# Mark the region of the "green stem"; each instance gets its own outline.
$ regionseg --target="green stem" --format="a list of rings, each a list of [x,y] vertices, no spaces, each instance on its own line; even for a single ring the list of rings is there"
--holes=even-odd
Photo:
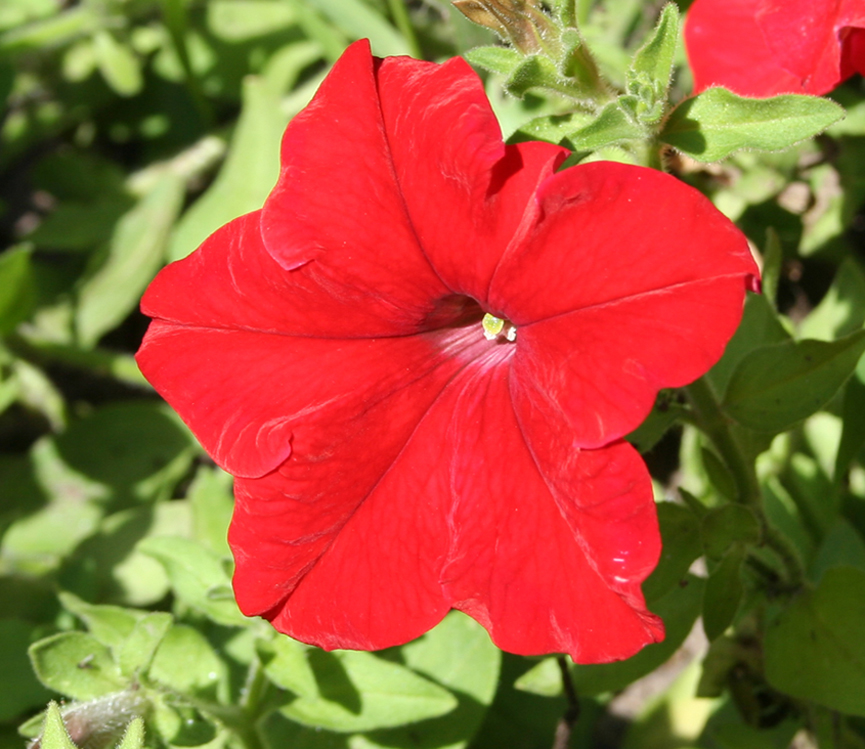
[[[762,512],[761,498],[759,486],[753,465],[744,457],[744,453],[729,427],[729,423],[721,411],[716,396],[705,378],[700,378],[685,389],[693,405],[699,427],[711,439],[723,458],[736,484],[739,502]]]
[[[246,682],[241,693],[240,704],[241,709],[252,719],[256,718],[258,714],[261,702],[268,685],[268,681],[265,674],[259,659],[255,658],[249,667],[247,674]]]
[[[721,410],[716,395],[705,378],[701,378],[685,388],[693,405],[698,427],[710,438],[723,459],[735,482],[738,502],[749,507],[755,514],[760,524],[763,543],[773,551],[783,565],[786,575],[785,583],[792,588],[797,588],[802,584],[804,577],[802,563],[796,550],[788,538],[770,523],[764,511],[760,487],[753,462],[747,458],[744,450],[730,427],[730,423]]]
[[[558,655],[557,662],[561,673],[563,690],[567,701],[566,711],[558,723],[554,737],[553,749],[565,749],[569,748],[574,725],[579,717],[580,709],[578,696],[571,677],[569,665],[564,655]]]
[[[422,57],[422,52],[406,8],[404,0],[388,0],[388,7],[392,18],[395,24],[405,39],[409,47],[412,56],[421,59]]]

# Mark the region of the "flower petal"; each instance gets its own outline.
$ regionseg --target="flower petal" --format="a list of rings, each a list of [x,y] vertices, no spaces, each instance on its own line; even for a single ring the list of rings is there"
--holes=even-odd
[[[539,194],[543,219],[521,248],[502,264],[493,281],[489,303],[518,327],[514,372],[519,408],[538,408],[549,415],[563,414],[572,428],[575,446],[597,448],[630,432],[646,416],[659,388],[684,385],[704,373],[721,355],[741,316],[746,280],[758,271],[742,234],[695,190],[659,172],[619,164],[595,163],[566,170],[544,183]]]
[[[321,275],[318,263],[313,262],[291,271],[283,269],[266,250],[261,237],[258,211],[239,217],[212,234],[194,254],[163,269],[147,290],[142,301],[142,311],[153,318],[212,329],[240,329],[282,334],[332,338],[372,337],[411,334],[427,328],[458,322],[467,313],[468,299],[453,296],[437,299],[431,298],[399,313],[398,308],[389,308],[390,315],[382,317],[379,300],[371,299],[367,289],[332,285]]]
[[[646,418],[660,389],[688,384],[706,372],[719,358],[741,319],[743,292],[741,278],[731,277],[692,283],[562,315],[518,329],[518,353],[514,362],[515,401],[521,414],[524,409],[537,409],[551,418],[565,418],[571,427],[573,444],[588,448],[599,447],[632,431]]]
[[[477,333],[446,329],[422,335],[371,340],[330,340],[306,337],[275,335],[255,331],[200,328],[156,320],[151,324],[137,359],[144,375],[173,406],[217,463],[227,471],[239,477],[259,477],[281,465],[292,452],[292,441],[306,460],[322,459],[327,447],[308,448],[305,443],[323,427],[335,442],[343,431],[361,431],[371,440],[370,414],[378,403],[400,404],[399,392],[420,381],[406,407],[423,414],[426,398],[433,398],[443,384],[461,365],[461,350],[478,339]],[[350,456],[360,471],[366,459],[379,449],[372,440],[364,451]],[[377,423],[376,440],[386,429],[386,424],[401,417],[390,412]]]
[[[540,142],[504,147],[500,130],[479,78],[460,57],[441,65],[387,58],[380,65],[377,76],[383,118],[396,177],[417,239],[436,271],[451,290],[468,295],[484,304],[491,276],[514,237],[531,224],[538,210],[534,197],[538,184],[553,173],[569,153],[566,149]],[[432,102],[429,91],[437,92]]]
[[[290,270],[315,261],[311,274],[336,297],[344,293],[359,299],[384,320],[400,324],[406,317],[417,319],[433,300],[450,293],[436,275],[418,245],[393,168],[387,133],[383,124],[369,44],[364,39],[348,48],[324,81],[310,104],[290,122],[283,139],[281,175],[262,212],[261,227],[265,247],[282,267]],[[413,67],[421,64],[404,57],[402,63]]]
[[[238,512],[230,537],[238,559],[235,586],[241,606],[247,613],[263,610],[277,628],[296,638],[325,647],[382,648],[405,642],[434,625],[450,607],[460,608],[486,625],[497,645],[516,653],[568,652],[583,663],[628,657],[645,644],[663,637],[659,620],[647,612],[638,586],[655,564],[660,547],[648,474],[635,452],[625,444],[598,451],[571,451],[564,465],[543,436],[535,442],[544,455],[536,460],[524,442],[508,394],[507,344],[464,368],[431,406],[395,460],[373,487],[363,481],[353,488],[364,497],[349,501],[336,523],[330,508],[334,492],[318,493],[314,503],[294,495],[293,458],[271,477],[239,483]],[[333,458],[338,467],[343,459],[335,452]]]
[[[841,82],[841,47],[838,35],[838,13],[840,9],[840,0],[760,0],[756,14],[756,21],[774,58],[781,67],[792,74],[800,81],[803,92],[813,94],[822,94],[830,91]]]
[[[646,611],[640,585],[658,561],[660,542],[649,474],[635,450],[622,443],[597,451],[573,450],[565,434],[551,435],[551,427],[540,413],[526,420],[516,418],[510,400],[507,371],[500,370],[479,374],[473,388],[464,387],[454,408],[461,418],[451,432],[454,441],[452,479],[456,499],[448,520],[454,531],[443,579],[453,606],[473,616],[487,628],[498,647],[519,654],[567,652],[579,663],[597,663],[627,658],[647,644],[663,639],[663,626],[658,618]]]
[[[690,65],[693,73],[695,94],[715,85],[723,86],[742,96],[767,97],[783,93],[804,93],[801,80],[795,75],[782,67],[770,48],[756,20],[756,13],[761,0],[696,0],[690,7],[686,21],[684,35]]]

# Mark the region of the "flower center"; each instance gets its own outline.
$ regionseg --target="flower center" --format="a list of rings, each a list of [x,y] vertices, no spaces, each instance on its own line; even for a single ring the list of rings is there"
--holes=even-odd
[[[500,339],[512,342],[516,340],[517,328],[509,320],[496,317],[486,312],[482,320],[483,333],[485,338],[490,341]]]

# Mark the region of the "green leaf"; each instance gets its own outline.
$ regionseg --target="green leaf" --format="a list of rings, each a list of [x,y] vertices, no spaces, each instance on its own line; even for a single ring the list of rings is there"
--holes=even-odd
[[[566,91],[567,87],[561,74],[553,61],[544,55],[539,54],[523,58],[519,65],[512,71],[505,83],[505,89],[514,96],[521,97],[531,89],[550,89],[556,91]]]
[[[751,544],[756,544],[760,542],[761,534],[759,522],[753,511],[744,505],[727,504],[709,511],[702,519],[701,534],[706,555],[713,559],[719,560],[727,554],[731,546],[736,543]]]
[[[411,55],[411,49],[406,41],[373,7],[362,0],[312,0],[311,4],[331,20],[334,25],[353,39],[368,38],[374,55],[380,56],[403,55]]]
[[[676,5],[671,2],[664,6],[658,22],[653,31],[634,56],[628,77],[629,82],[644,74],[653,83],[658,85],[660,89],[666,90],[669,84],[672,72],[678,40],[679,28],[679,13]]]
[[[207,24],[209,29],[216,37],[229,42],[240,42],[281,31],[294,24],[298,15],[290,4],[273,0],[216,0],[207,4]]]
[[[815,412],[828,402],[854,370],[859,358],[865,350],[865,331],[861,331],[831,343],[810,340],[786,342],[759,348],[742,359],[732,376],[722,406],[723,410],[743,425],[758,431],[781,432]]]
[[[120,402],[100,408],[87,417],[73,422],[65,433],[54,439],[63,470],[57,483],[61,493],[63,484],[76,477],[98,485],[94,495],[126,504],[169,498],[175,484],[186,474],[198,448],[195,439],[173,411],[163,403],[140,401],[127,403]]]
[[[695,159],[705,162],[719,161],[741,149],[778,151],[817,135],[844,116],[844,109],[830,100],[804,95],[784,95],[766,99],[750,99],[738,96],[723,88],[712,88],[679,104],[669,116],[660,135],[661,140]]]
[[[452,691],[458,702],[456,709],[440,717],[426,720],[422,724],[377,731],[365,737],[357,749],[365,747],[417,747],[421,749],[458,749],[467,746],[479,727],[496,693],[502,655],[501,651],[493,645],[486,631],[476,622],[460,612],[453,611],[430,632],[401,649],[404,663],[415,671]]]
[[[279,146],[288,118],[281,110],[279,96],[262,78],[248,77],[243,82],[241,114],[225,162],[213,184],[184,214],[172,234],[167,259],[173,261],[186,257],[217,229],[225,223],[241,215],[260,208],[279,177]]]
[[[84,502],[71,498],[54,500],[37,511],[21,517],[11,524],[0,541],[0,559],[13,570],[33,574],[44,574],[58,565],[63,558],[70,554],[81,541],[95,532],[103,513],[93,502]]]
[[[780,238],[774,228],[770,226],[766,231],[766,239],[763,252],[763,267],[761,277],[762,294],[772,307],[777,307],[777,300],[778,286],[781,274],[783,261],[783,249]]]
[[[172,626],[173,618],[170,614],[163,612],[150,612],[139,620],[130,634],[116,651],[116,660],[122,674],[129,677],[135,676],[149,667],[159,646]]]
[[[814,459],[800,452],[796,452],[790,458],[788,467],[783,476],[784,482],[804,519],[808,530],[816,541],[820,541],[835,521],[839,510],[839,498],[832,483]]]
[[[343,52],[349,41],[346,35],[332,25],[329,21],[325,19],[312,7],[302,0],[288,0],[297,16],[297,23],[306,37],[320,46],[323,54],[330,62],[335,62]]]
[[[625,437],[639,452],[646,453],[654,447],[679,418],[687,414],[687,410],[680,404],[671,401],[669,393],[661,391],[652,410],[640,426]]]
[[[747,294],[742,320],[733,337],[729,342],[722,357],[707,374],[707,378],[718,395],[723,395],[736,368],[745,356],[752,351],[765,345],[787,341],[790,337],[779,321],[778,316],[765,295]]]
[[[128,211],[134,202],[124,193],[109,193],[92,202],[63,201],[26,238],[38,248],[56,251],[89,252],[110,239],[113,228],[122,215]],[[106,190],[112,189],[106,186]]]
[[[27,657],[27,648],[31,641],[33,625],[21,619],[0,619],[0,672],[3,676],[0,680],[0,721],[9,721],[17,717],[26,710],[44,705],[50,695],[36,679]]]
[[[125,97],[133,96],[139,93],[143,86],[143,79],[141,74],[140,63],[137,57],[127,45],[119,42],[106,30],[100,29],[93,35],[93,47],[100,72],[108,85],[119,95]]]
[[[29,317],[35,305],[36,299],[33,273],[31,265],[31,248],[25,244],[5,250],[0,256],[0,335],[10,332],[21,322]]]
[[[209,550],[223,557],[230,557],[231,553],[227,541],[227,532],[234,505],[234,501],[231,493],[232,477],[219,469],[202,466],[198,471],[194,480],[190,486],[187,497],[191,505],[194,532],[196,539],[206,546]]]
[[[520,52],[512,48],[500,46],[481,46],[467,51],[464,55],[465,59],[473,65],[509,78],[525,58]]]
[[[701,451],[702,462],[709,480],[716,492],[729,500],[735,500],[737,496],[737,491],[734,479],[728,469],[717,455],[710,449],[703,447]]]
[[[223,588],[229,584],[229,579],[220,558],[200,544],[185,538],[164,536],[144,538],[137,546],[138,550],[160,562],[166,570],[173,589],[178,598],[220,624],[228,626],[245,626],[250,621],[241,614],[234,600],[215,599],[210,596],[211,591]]]
[[[641,48],[636,52],[626,76],[627,89],[630,94],[637,97],[643,106],[638,111],[638,117],[644,122],[657,122],[662,118],[666,107],[667,93],[671,80],[679,33],[679,15],[677,7],[674,3],[669,3],[664,7],[655,29]]]
[[[670,502],[661,502],[656,505],[662,541],[661,557],[655,570],[643,584],[643,592],[649,604],[661,598],[685,579],[691,565],[702,553],[699,521],[693,512],[686,507]]]
[[[123,689],[127,684],[121,676],[107,648],[90,635],[79,632],[65,632],[35,642],[28,650],[33,668],[41,682],[47,687],[77,700],[89,700]]]
[[[192,537],[191,509],[187,501],[175,500],[113,513],[104,520],[97,534],[85,541],[76,551],[74,562],[63,568],[62,583],[92,590],[101,598],[108,598],[133,606],[151,606],[165,597],[170,591],[169,581],[163,566],[153,558],[138,551],[135,546],[142,538],[150,536],[173,536]]]
[[[818,583],[827,570],[841,566],[854,567],[865,572],[865,542],[853,525],[843,518],[837,518],[834,524],[825,535],[824,539],[810,568],[810,579]]]
[[[746,552],[745,546],[737,542],[727,552],[716,569],[710,575],[706,584],[703,603],[703,625],[707,638],[711,641],[720,636],[732,623],[741,601],[744,590],[741,577],[741,572]]]
[[[841,264],[827,294],[803,321],[799,334],[801,338],[831,341],[860,329],[865,321],[865,273],[858,261],[849,256]]]
[[[652,610],[664,620],[666,636],[663,642],[649,645],[627,660],[605,664],[572,666],[572,677],[578,694],[589,696],[618,691],[661,665],[676,651],[691,630],[699,614],[703,595],[703,580],[688,574],[684,580],[684,585],[676,585],[652,605]],[[555,696],[561,692],[561,678],[555,665],[555,658],[546,659],[519,678],[515,685],[519,689],[547,696]]]
[[[567,138],[568,134],[592,121],[592,116],[582,113],[575,112],[558,115],[544,115],[537,117],[522,125],[510,136],[507,143],[516,143],[535,140],[541,140],[555,144],[560,144]]]
[[[154,706],[151,723],[155,731],[162,739],[161,745],[172,747],[199,747],[214,741],[217,737],[217,726],[211,718],[195,708],[172,699],[166,695],[167,699],[159,700]],[[223,740],[216,744],[212,749],[218,746],[224,746],[225,737],[223,732]]]
[[[607,104],[595,120],[591,123],[569,134],[567,140],[571,145],[574,151],[593,151],[603,147],[620,143],[631,140],[639,140],[646,137],[646,132],[618,102],[612,102]]]
[[[93,637],[116,652],[131,634],[140,620],[145,616],[145,612],[111,605],[96,605],[88,603],[68,592],[60,592],[59,596],[61,603],[65,609],[79,617],[87,626]]]
[[[44,749],[77,749],[69,735],[60,712],[57,702],[51,701],[48,706],[43,731],[40,742],[40,746]]]
[[[326,652],[307,648],[287,638],[280,637],[270,643],[262,643],[260,650],[266,673],[274,683],[297,694],[297,698],[280,711],[287,717],[302,724],[339,732],[351,733],[392,727],[437,717],[450,712],[457,706],[457,701],[451,693],[404,667],[384,660],[370,653],[349,651]]]
[[[834,471],[834,481],[836,485],[840,484],[845,476],[850,465],[865,443],[865,419],[861,418],[865,410],[865,365],[861,359],[853,376],[846,384],[842,408],[843,424],[842,436],[838,449]]]
[[[92,347],[102,335],[117,326],[137,305],[142,292],[162,263],[169,234],[181,207],[185,189],[183,179],[177,174],[165,172],[145,197],[117,223],[108,250],[107,261],[79,289],[75,323],[79,340],[86,347]]]
[[[180,694],[193,695],[211,699],[227,697],[227,673],[226,666],[203,635],[195,629],[182,625],[177,625],[170,628],[160,643],[150,666],[148,674],[150,679]]]
[[[826,571],[816,590],[807,590],[792,602],[767,629],[764,646],[766,678],[773,687],[798,699],[807,700],[840,712],[865,717],[865,639],[861,636],[865,628],[865,598],[861,595],[865,587],[865,572],[851,567],[837,567]]]

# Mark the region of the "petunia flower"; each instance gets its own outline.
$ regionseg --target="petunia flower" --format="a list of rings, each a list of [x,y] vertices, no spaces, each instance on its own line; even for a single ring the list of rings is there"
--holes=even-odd
[[[407,642],[434,626],[452,608],[479,620],[502,649],[521,654],[566,652],[583,664],[624,658],[664,636],[662,622],[647,611],[640,585],[658,561],[660,541],[649,475],[638,453],[621,439],[647,416],[659,388],[683,385],[700,376],[719,358],[741,315],[746,282],[757,272],[743,236],[697,191],[658,171],[611,163],[595,163],[556,172],[568,152],[546,142],[505,146],[479,79],[460,58],[441,65],[404,58],[374,59],[366,42],[357,42],[342,55],[309,106],[290,123],[283,140],[281,176],[263,209],[228,223],[191,256],[164,269],[146,292],[141,307],[153,320],[137,358],[143,373],[182,416],[216,462],[235,477],[236,508],[228,537],[236,560],[234,587],[242,611],[268,618],[279,631],[325,648],[377,649]]]
[[[695,94],[714,85],[723,86],[743,96],[766,97],[784,93],[825,94],[857,72],[865,73],[865,0],[696,0],[690,8],[685,27],[685,43],[694,78]]]

